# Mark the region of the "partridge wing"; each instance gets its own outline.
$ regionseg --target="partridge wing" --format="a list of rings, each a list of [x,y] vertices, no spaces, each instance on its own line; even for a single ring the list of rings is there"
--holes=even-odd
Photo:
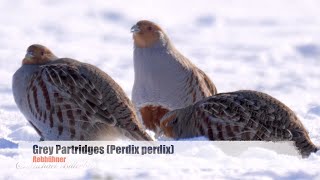
[[[201,117],[202,122],[200,127],[206,129],[205,133],[210,139],[227,140],[274,140],[283,139],[290,140],[292,136],[291,132],[286,129],[281,129],[273,127],[268,126],[261,122],[268,115],[262,106],[261,108],[254,100],[248,99],[238,94],[219,94],[208,99],[202,103],[200,103],[196,109],[197,114]]]
[[[78,67],[67,64],[50,64],[42,67],[41,71],[41,75],[45,80],[47,82],[48,88],[54,89],[57,93],[53,95],[59,96],[72,102],[72,105],[86,111],[86,113],[98,120],[102,123],[110,125],[116,125],[116,119],[112,115],[107,109],[102,109],[101,106],[103,103],[103,98],[102,94],[90,80],[91,77],[87,77],[79,71]]]

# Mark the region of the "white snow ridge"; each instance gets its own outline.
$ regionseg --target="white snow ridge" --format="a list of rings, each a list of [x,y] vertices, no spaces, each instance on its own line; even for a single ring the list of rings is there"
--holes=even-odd
[[[298,116],[308,131],[311,139],[315,144],[320,145],[320,13],[320,1],[315,0],[297,1],[285,0],[281,1],[271,0],[253,1],[249,0],[237,1],[222,1],[214,0],[172,1],[166,0],[156,1],[140,0],[136,1],[96,0],[88,1],[36,0],[32,1],[10,0],[1,0],[0,5],[1,9],[0,24],[0,142],[0,179],[171,179],[175,178],[186,179],[320,179],[320,151],[305,159],[290,153],[280,152],[276,149],[258,146],[243,149],[236,156],[217,144],[206,141],[208,145],[186,147],[172,159],[164,155],[143,159],[126,156],[104,161],[97,159],[95,166],[88,166],[80,168],[23,168],[20,163],[21,157],[19,146],[24,140],[38,144],[39,136],[19,111],[12,97],[12,75],[20,66],[28,46],[36,43],[45,45],[54,51],[59,57],[71,57],[97,66],[110,75],[125,91],[130,98],[133,81],[133,45],[130,27],[139,20],[146,19],[156,22],[162,26],[177,48],[210,77],[217,87],[219,92],[228,92],[243,89],[249,89],[265,92],[278,99],[292,109]],[[230,147],[232,152],[242,146],[238,144]],[[142,163],[148,163],[146,168]],[[32,161],[31,155],[27,160]]]

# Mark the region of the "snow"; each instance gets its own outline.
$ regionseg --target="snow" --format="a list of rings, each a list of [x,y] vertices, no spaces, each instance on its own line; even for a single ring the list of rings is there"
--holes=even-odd
[[[0,177],[5,179],[38,178],[72,178],[89,179],[94,178],[147,179],[156,178],[213,179],[320,179],[320,151],[306,159],[280,154],[274,151],[261,148],[252,148],[237,157],[226,154],[213,145],[208,148],[199,147],[198,150],[206,154],[205,158],[182,156],[180,162],[190,161],[196,164],[181,168],[170,167],[167,161],[157,158],[153,160],[164,166],[146,169],[110,169],[102,167],[71,170],[32,170],[25,171],[16,169],[17,155],[17,143],[24,141],[38,141],[39,137],[18,110],[12,97],[11,80],[13,74],[19,67],[29,45],[39,43],[48,47],[60,57],[70,57],[96,65],[106,72],[116,80],[130,97],[133,83],[132,40],[130,29],[138,20],[147,19],[154,21],[161,25],[179,50],[195,64],[206,72],[216,85],[219,92],[233,91],[243,89],[251,89],[265,92],[280,100],[295,111],[309,132],[311,139],[315,144],[320,145],[320,73],[319,69],[320,63],[320,15],[319,10],[320,2],[316,0],[296,1],[285,0],[281,1],[271,0],[253,1],[249,0],[237,1],[233,0],[225,1],[209,0],[187,1],[152,1],[142,0],[134,1],[96,0],[88,1],[36,0],[32,1],[12,0],[1,0],[0,5],[1,9],[0,24],[0,100]],[[206,168],[196,166],[201,161]],[[124,159],[113,164],[123,164]],[[207,157],[211,161],[204,161]]]

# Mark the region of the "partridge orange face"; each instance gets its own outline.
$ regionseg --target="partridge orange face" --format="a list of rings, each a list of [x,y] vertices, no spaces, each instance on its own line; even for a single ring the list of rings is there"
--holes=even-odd
[[[29,46],[27,50],[27,52],[24,59],[23,58],[22,64],[44,64],[50,61],[57,59],[57,57],[46,47],[38,44],[34,44],[30,46]]]
[[[161,33],[163,33],[162,29],[156,24],[150,21],[144,20],[138,22],[131,28],[131,32],[133,33],[134,44],[138,47],[141,48],[145,48],[150,47],[160,39],[161,35]]]

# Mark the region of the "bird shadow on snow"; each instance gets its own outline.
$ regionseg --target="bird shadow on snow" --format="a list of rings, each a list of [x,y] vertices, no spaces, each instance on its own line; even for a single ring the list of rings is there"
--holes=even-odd
[[[11,94],[12,92],[12,88],[10,88],[6,86],[2,86],[1,88],[0,86],[0,94]]]
[[[315,44],[302,44],[304,45],[300,45],[296,46],[296,51],[303,56],[309,58],[316,58],[320,57],[320,46]]]
[[[281,175],[271,171],[262,171],[248,172],[241,175],[242,178],[247,178],[262,177],[269,177],[273,179],[282,180],[302,179],[315,179],[317,175],[312,175],[307,173],[300,170],[300,171],[293,172],[289,172],[283,175]],[[236,178],[230,178],[233,179],[238,179]]]
[[[15,105],[1,105],[0,108],[1,109],[8,111],[18,111],[18,107]]]
[[[320,116],[320,106],[313,106],[315,107],[311,107],[308,112],[309,113],[314,114]]]
[[[122,14],[115,12],[106,10],[106,12],[105,10],[102,14],[105,20],[113,21],[120,22],[118,21],[123,21],[125,19],[122,15]]]
[[[6,139],[2,138],[0,138],[0,149],[8,148],[12,148],[10,149],[14,148],[18,148],[18,144],[15,143]]]
[[[114,12],[116,11],[105,9],[107,10],[104,10],[100,13],[103,19],[108,22],[111,22],[123,25],[123,26],[127,27],[128,24],[132,24],[136,21],[133,19],[129,19],[131,18],[127,17],[124,15],[118,12]]]
[[[195,20],[197,25],[204,26],[213,26],[215,24],[216,20],[216,18],[214,16],[210,15],[203,15],[205,16],[201,16],[199,17]]]
[[[251,18],[253,19],[241,18],[226,18],[225,21],[227,25],[234,26],[252,26],[261,27],[261,26],[265,27],[269,27],[278,26],[282,24],[282,23],[276,20],[271,18],[257,19]]]

